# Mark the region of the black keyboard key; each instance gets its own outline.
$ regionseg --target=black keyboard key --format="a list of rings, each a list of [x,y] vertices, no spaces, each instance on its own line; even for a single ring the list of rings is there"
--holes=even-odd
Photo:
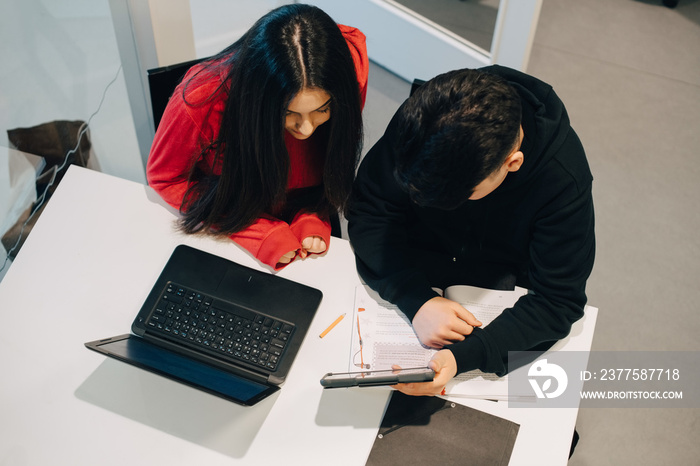
[[[286,343],[285,341],[273,338],[270,342],[269,344],[273,347],[275,347],[281,350],[285,348]]]
[[[163,294],[161,299],[168,302],[178,304],[182,302],[182,297],[181,297],[176,294],[172,294],[166,293],[167,294]]]

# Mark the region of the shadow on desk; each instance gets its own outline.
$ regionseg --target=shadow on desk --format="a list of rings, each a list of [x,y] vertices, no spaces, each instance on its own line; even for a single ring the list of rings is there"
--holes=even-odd
[[[240,406],[214,396],[119,362],[107,359],[95,370],[75,392],[76,398],[132,420],[234,458],[241,458],[245,455],[278,397],[279,391],[252,408]]]
[[[179,209],[173,207],[169,205],[166,201],[162,199],[158,193],[148,186],[144,186],[144,190],[147,200],[152,203],[157,204],[163,207],[168,211],[177,217],[179,217]]]
[[[346,388],[324,389],[319,404],[315,421],[318,426],[351,426],[355,428],[377,428],[385,410],[391,391],[387,388],[356,388]]]

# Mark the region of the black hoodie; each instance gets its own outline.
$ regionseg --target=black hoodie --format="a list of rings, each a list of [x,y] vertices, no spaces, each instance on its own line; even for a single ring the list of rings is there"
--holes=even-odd
[[[502,375],[507,372],[508,352],[545,349],[569,333],[572,323],[581,318],[586,301],[585,284],[593,267],[595,249],[593,204],[591,193],[592,178],[582,145],[571,127],[564,105],[549,85],[531,76],[500,66],[490,66],[480,70],[501,76],[512,84],[522,98],[524,140],[521,148],[525,160],[518,171],[510,173],[499,187],[481,200],[469,201],[451,211],[420,207],[412,203],[394,180],[392,147],[396,116],[383,136],[364,158],[358,171],[348,218],[350,240],[355,252],[358,270],[363,279],[385,299],[396,304],[411,320],[424,303],[438,294],[431,288],[455,284],[430,281],[420,256],[446,257],[444,270],[459,270],[454,279],[466,284],[489,287],[489,278],[504,273],[516,277],[516,284],[531,290],[484,329],[477,328],[465,340],[449,346],[456,359],[459,372],[475,369]]]

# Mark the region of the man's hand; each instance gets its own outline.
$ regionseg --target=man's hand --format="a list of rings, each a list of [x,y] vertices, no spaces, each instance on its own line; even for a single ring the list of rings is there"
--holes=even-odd
[[[474,327],[483,325],[468,311],[457,303],[442,297],[434,297],[425,303],[417,312],[412,321],[413,327],[420,341],[425,345],[436,348],[441,348],[456,341],[463,341],[466,335],[470,335]]]
[[[302,247],[299,252],[301,258],[304,259],[307,257],[308,253],[322,253],[327,250],[326,243],[321,237],[317,236],[310,236],[305,238],[302,242]]]
[[[433,380],[429,382],[396,384],[393,387],[405,394],[415,396],[433,396],[441,394],[447,383],[457,374],[457,365],[453,353],[449,350],[441,350],[436,353],[431,360],[428,365],[436,374]]]

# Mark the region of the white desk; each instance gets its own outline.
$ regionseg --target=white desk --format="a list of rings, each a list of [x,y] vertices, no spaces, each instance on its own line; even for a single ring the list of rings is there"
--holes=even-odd
[[[267,462],[276,455],[293,457],[291,464],[364,464],[377,432],[389,392],[382,389],[323,390],[318,381],[325,372],[347,368],[351,319],[345,319],[322,340],[317,335],[340,314],[351,309],[355,287],[359,281],[348,242],[333,238],[327,255],[293,263],[278,275],[319,288],[325,296],[288,380],[279,392],[252,408],[242,407],[86,350],[84,342],[128,332],[131,322],[176,244],[185,243],[260,270],[265,268],[232,242],[179,234],[173,227],[176,214],[148,187],[88,170],[71,166],[0,286],[0,371],[0,465],[28,465],[221,464]],[[577,409],[508,409],[506,403],[458,400],[465,404],[521,423],[511,464],[565,464]],[[583,349],[590,349],[592,330],[575,339]],[[595,312],[588,312],[581,328],[595,325]]]

